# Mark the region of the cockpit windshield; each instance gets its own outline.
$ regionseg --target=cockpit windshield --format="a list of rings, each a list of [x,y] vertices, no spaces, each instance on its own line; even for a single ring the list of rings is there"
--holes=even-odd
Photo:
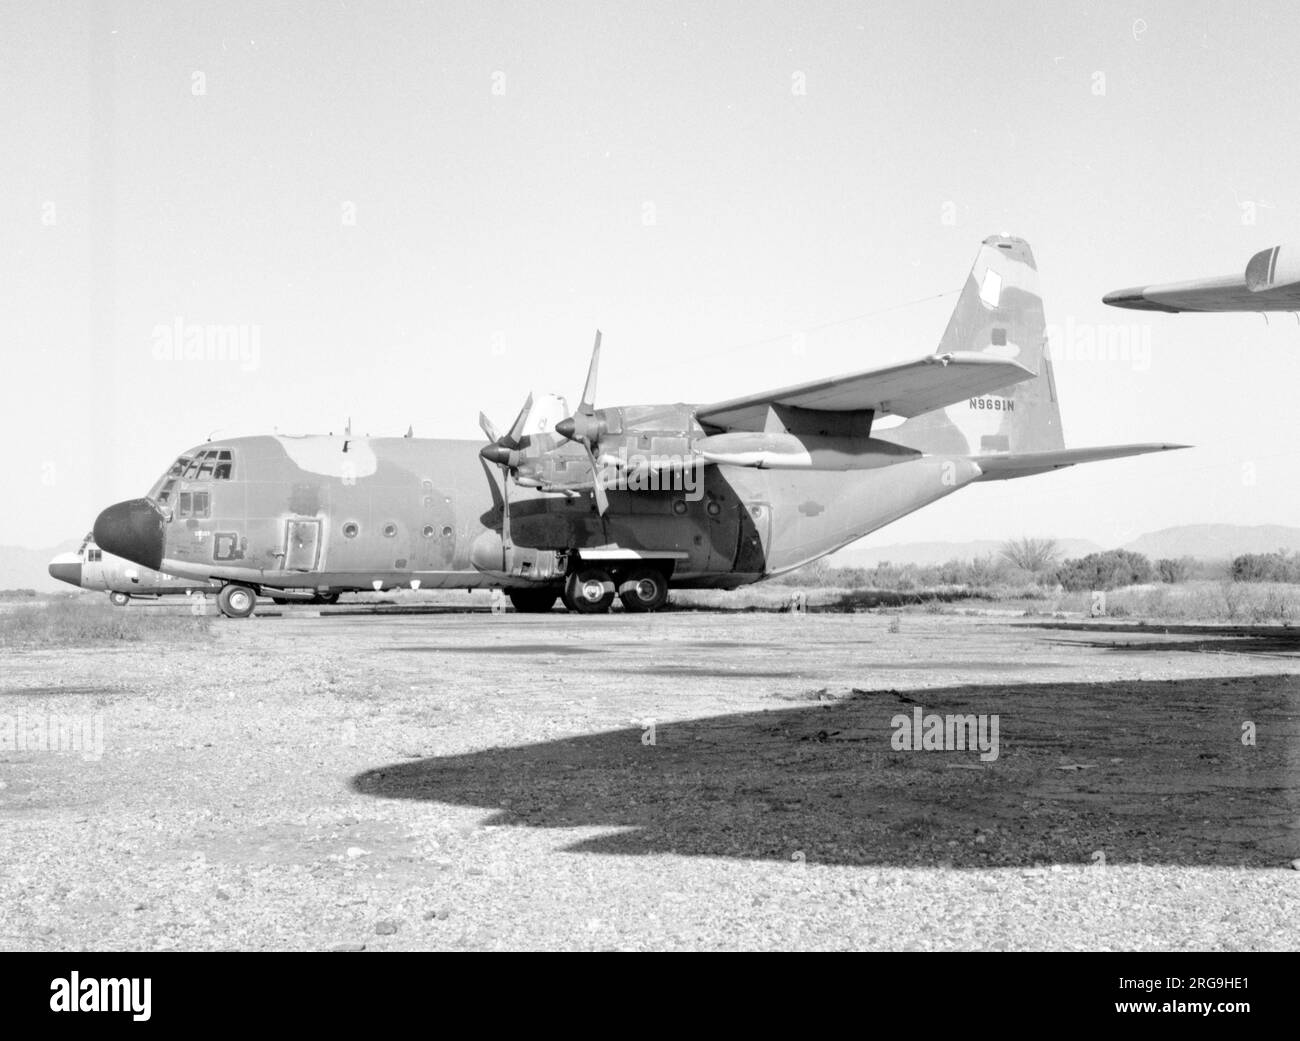
[[[201,449],[180,457],[159,480],[147,497],[162,506],[171,506],[175,503],[178,481],[187,489],[191,482],[223,481],[232,479],[234,462],[232,449],[216,447]]]

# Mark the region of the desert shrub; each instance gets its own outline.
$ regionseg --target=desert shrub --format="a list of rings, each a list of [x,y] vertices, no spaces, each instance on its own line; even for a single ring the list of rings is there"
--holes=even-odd
[[[1300,558],[1282,551],[1272,553],[1260,554],[1244,554],[1233,558],[1230,567],[1230,575],[1233,581],[1244,582],[1273,582],[1292,583],[1300,581]]]
[[[1065,589],[1070,591],[1091,590],[1108,590],[1151,581],[1153,572],[1150,562],[1144,555],[1122,550],[1112,550],[1066,561],[1056,572],[1056,578]]]
[[[56,599],[42,604],[16,607],[0,613],[0,646],[17,647],[65,646],[185,638],[210,632],[210,618],[167,609],[114,607],[98,597],[74,597],[70,599]]]
[[[1192,576],[1196,563],[1192,557],[1182,557],[1177,559],[1163,558],[1155,562],[1155,573],[1159,581],[1170,584],[1177,584],[1188,581]]]
[[[1052,569],[1059,559],[1060,553],[1055,539],[1024,537],[1009,540],[1003,544],[1000,550],[1000,556],[1012,564],[1015,568],[1034,574]]]

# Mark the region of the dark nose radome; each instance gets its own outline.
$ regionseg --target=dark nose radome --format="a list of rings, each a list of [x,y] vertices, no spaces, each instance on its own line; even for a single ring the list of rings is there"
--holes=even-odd
[[[101,512],[94,524],[94,541],[103,550],[145,567],[157,570],[161,565],[164,546],[164,520],[162,515],[148,499],[135,499],[112,505]]]
[[[80,587],[82,566],[79,560],[62,560],[56,559],[48,564],[48,573],[55,579]]]

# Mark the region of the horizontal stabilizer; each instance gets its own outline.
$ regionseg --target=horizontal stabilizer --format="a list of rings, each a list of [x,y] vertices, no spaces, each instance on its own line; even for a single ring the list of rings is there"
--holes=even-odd
[[[1032,378],[1036,374],[1015,361],[976,351],[956,351],[943,354],[929,355],[915,361],[792,386],[783,389],[740,397],[697,407],[696,418],[706,426],[732,430],[762,430],[769,406],[782,406],[826,412],[872,412],[878,415],[916,416]]]
[[[1127,457],[1150,453],[1184,449],[1192,446],[1176,444],[1148,443],[1123,445],[976,456],[968,457],[982,470],[981,481],[1011,479],[1043,473],[1083,463]]]

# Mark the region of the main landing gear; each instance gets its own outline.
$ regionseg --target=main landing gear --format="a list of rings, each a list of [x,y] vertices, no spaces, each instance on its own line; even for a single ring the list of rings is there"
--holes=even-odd
[[[630,613],[640,613],[656,611],[666,603],[668,598],[668,581],[666,573],[656,568],[642,567],[616,572],[593,566],[580,566],[568,576],[562,596],[565,606],[575,613],[591,614],[608,613],[617,594],[624,610]]]
[[[121,607],[126,606],[129,602],[131,598],[128,594],[118,591],[112,591],[109,596],[110,601],[114,606]]]

